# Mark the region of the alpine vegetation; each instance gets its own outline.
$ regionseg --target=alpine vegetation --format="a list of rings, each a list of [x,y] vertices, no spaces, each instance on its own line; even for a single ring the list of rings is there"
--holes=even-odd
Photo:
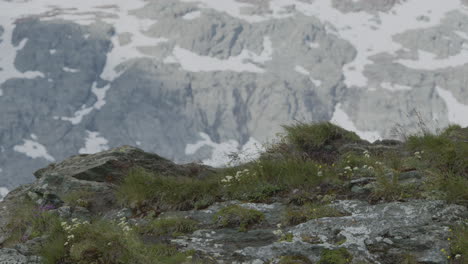
[[[37,181],[11,191],[0,205],[0,263],[87,264],[252,263],[305,263],[337,264],[378,263],[386,264],[407,263],[468,264],[468,128],[452,125],[438,133],[421,132],[407,137],[404,141],[384,140],[369,143],[354,133],[327,122],[317,123],[299,123],[285,127],[275,141],[265,145],[265,150],[256,160],[224,168],[215,168],[196,163],[178,165],[160,156],[127,145],[90,155],[78,155],[34,172]]]

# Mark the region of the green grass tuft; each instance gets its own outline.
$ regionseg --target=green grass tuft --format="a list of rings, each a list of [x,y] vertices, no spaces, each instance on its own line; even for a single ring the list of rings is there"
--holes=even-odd
[[[454,227],[453,229],[450,229],[450,248],[451,258],[457,261],[453,263],[462,264],[468,264],[468,222],[464,223]],[[455,256],[459,255],[458,260]]]
[[[295,225],[314,219],[322,218],[327,217],[337,217],[344,216],[344,214],[337,210],[329,206],[316,203],[308,203],[303,206],[295,208],[287,208],[282,217],[282,223],[285,225]]]
[[[79,190],[77,191],[73,191],[63,196],[62,200],[68,205],[74,207],[78,206],[86,208],[89,208],[93,199],[95,195],[93,192],[85,190]]]
[[[9,238],[4,243],[5,246],[11,245],[38,237],[40,237],[56,227],[59,223],[59,218],[55,213],[49,212],[50,208],[38,206],[25,197],[21,202],[16,204],[14,213],[9,216],[7,227],[11,232]]]
[[[318,148],[324,147],[338,140],[351,141],[358,141],[361,139],[354,132],[348,131],[329,122],[321,122],[319,123],[311,123],[313,124],[300,123],[293,125],[287,126],[283,126],[286,132],[286,141],[294,145],[299,149],[307,153]]]
[[[211,180],[207,179],[203,180],[184,177],[177,177],[163,176],[151,173],[141,168],[135,168],[130,171],[128,175],[119,186],[117,190],[117,197],[122,205],[134,208],[140,208],[150,205],[160,210],[187,210],[205,207],[216,201],[219,189],[219,184],[217,180]]]
[[[179,218],[168,218],[164,219],[156,219],[151,221],[147,224],[138,228],[138,232],[146,234],[149,234],[157,236],[170,236],[175,237],[180,235],[193,233],[197,228],[197,222],[193,220],[189,219]]]
[[[375,185],[371,194],[371,200],[381,200],[389,202],[402,200],[410,198],[419,198],[420,194],[420,187],[413,184],[401,184],[399,180],[399,173],[396,172],[388,174],[383,171],[380,171],[376,179]]]
[[[421,159],[426,167],[436,169],[443,172],[447,172],[468,177],[468,143],[465,141],[460,142],[453,139],[449,136],[455,133],[457,127],[451,126],[439,135],[425,134],[421,136],[415,135],[409,137],[406,143],[408,150],[415,153],[417,152],[421,153]],[[468,135],[463,139],[468,141]]]
[[[312,264],[314,263],[307,258],[308,257],[302,256],[282,256],[279,261],[278,264]]]
[[[124,222],[117,223],[110,221],[99,220],[91,223],[82,221],[75,219],[71,223],[63,222],[61,228],[57,228],[51,231],[47,240],[44,244],[40,252],[46,264],[67,263],[87,264],[90,263],[101,263],[118,264],[123,263],[146,264],[172,264],[181,263],[189,256],[188,253],[181,253],[174,247],[168,245],[160,244],[147,245],[143,243],[135,232]]]
[[[237,171],[227,176],[234,178],[230,181],[223,184],[223,188],[226,199],[233,199],[256,202],[263,202],[268,201],[268,198],[280,192],[296,189],[311,190],[321,184],[336,184],[340,183],[339,176],[332,170],[313,161],[307,161],[297,158],[277,159],[261,158],[255,162],[250,164],[243,169],[239,169],[240,175],[236,179]]]

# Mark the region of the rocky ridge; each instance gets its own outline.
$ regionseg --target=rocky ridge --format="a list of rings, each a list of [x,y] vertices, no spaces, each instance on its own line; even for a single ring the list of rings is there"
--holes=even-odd
[[[48,263],[38,253],[47,243],[49,234],[36,233],[34,223],[22,228],[11,223],[12,219],[20,222],[25,216],[16,216],[23,204],[30,201],[39,213],[59,217],[62,222],[76,223],[103,219],[122,223],[123,233],[128,225],[137,230],[145,244],[166,244],[188,254],[181,260],[167,263],[328,263],[375,263],[390,264],[394,263],[457,264],[467,263],[468,256],[456,252],[452,242],[457,236],[452,229],[468,220],[467,200],[439,200],[435,189],[428,192],[422,187],[428,184],[431,171],[423,169],[402,170],[398,177],[398,196],[392,196],[390,183],[385,191],[389,193],[376,195],[382,180],[381,176],[372,176],[367,165],[357,168],[342,167],[335,172],[352,173],[351,177],[338,184],[327,180],[308,190],[305,182],[298,188],[286,189],[255,198],[234,199],[224,195],[206,201],[196,196],[180,196],[190,200],[176,206],[164,205],[162,200],[169,204],[174,200],[167,200],[171,193],[179,192],[176,187],[155,200],[143,202],[124,203],[119,196],[126,191],[118,187],[126,184],[126,180],[140,174],[132,174],[132,169],[137,167],[157,174],[158,184],[167,184],[164,179],[189,179],[189,188],[199,188],[198,181],[207,181],[213,177],[228,189],[235,185],[237,177],[227,175],[236,170],[239,177],[250,177],[248,171],[256,167],[236,167],[232,169],[219,169],[197,164],[178,165],[166,159],[129,145],[90,155],[78,155],[39,170],[35,173],[36,181],[13,190],[0,205],[0,263]],[[334,136],[330,136],[323,147],[316,147],[308,150],[309,155],[315,151],[345,155],[364,152],[362,159],[366,160],[379,153],[389,153],[396,151],[410,161],[419,160],[418,155],[430,158],[430,153],[422,154],[418,152],[414,157],[401,142],[389,140],[371,144],[339,132]],[[299,150],[281,144],[264,154],[260,163],[264,170],[271,158],[277,163]],[[455,128],[443,134],[458,144],[466,144],[468,128],[462,129]],[[328,170],[340,166],[340,161],[327,158],[330,164],[321,163],[318,174],[323,173],[328,177]],[[161,235],[167,227],[162,224],[175,219],[186,224]],[[134,263],[166,263],[163,258]],[[156,231],[150,228],[152,220],[160,223]],[[458,198],[468,198],[465,188]],[[95,252],[93,262],[104,256]],[[465,169],[467,165],[466,155],[461,161]],[[144,185],[151,185],[151,178],[146,178]],[[79,263],[95,263],[82,258]],[[348,160],[345,165],[355,163],[347,155]],[[101,250],[93,246],[88,253]],[[66,196],[78,191],[81,196]],[[259,217],[254,217],[242,224],[253,213]],[[228,209],[233,211],[227,216],[222,214]],[[309,159],[303,166],[315,162]],[[69,257],[74,255],[72,245]],[[128,263],[109,261],[104,263]],[[379,164],[373,165],[378,171]],[[385,177],[394,177],[387,173]],[[161,190],[153,189],[153,193]]]

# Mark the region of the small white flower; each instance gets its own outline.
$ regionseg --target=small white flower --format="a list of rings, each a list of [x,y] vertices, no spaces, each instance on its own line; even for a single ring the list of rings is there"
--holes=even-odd
[[[354,167],[353,170],[355,170],[355,171],[359,169],[358,167]]]
[[[283,231],[281,230],[275,230],[274,229],[273,234],[279,236],[283,234]]]

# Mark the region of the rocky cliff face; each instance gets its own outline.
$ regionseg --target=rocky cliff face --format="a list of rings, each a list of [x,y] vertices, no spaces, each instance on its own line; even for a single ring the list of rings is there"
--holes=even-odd
[[[467,124],[467,75],[468,11],[466,1],[446,0],[443,5],[437,0],[386,1],[332,1],[288,0],[236,1],[182,0],[133,1],[107,0],[98,5],[91,1],[48,1],[43,3],[0,0],[0,145],[0,186],[9,188],[32,181],[32,171],[52,162],[80,153],[92,153],[125,144],[138,146],[178,162],[200,159],[211,165],[222,164],[224,154],[218,150],[252,149],[255,142],[263,142],[280,130],[280,125],[296,120],[303,121],[333,120],[369,139],[392,136],[391,129],[398,123],[410,131],[415,128],[415,109],[431,128],[443,127],[452,122]]]

